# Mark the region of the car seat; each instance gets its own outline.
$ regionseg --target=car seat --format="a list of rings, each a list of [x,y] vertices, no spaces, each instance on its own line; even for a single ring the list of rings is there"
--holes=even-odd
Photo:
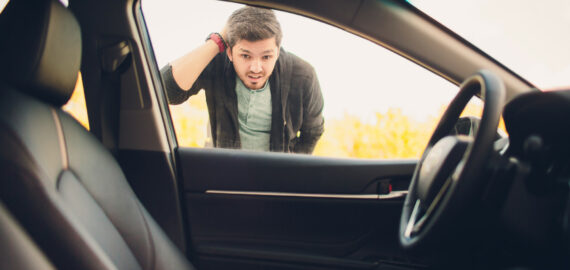
[[[81,61],[81,36],[80,27],[74,15],[56,0],[11,0],[0,16],[0,124],[0,199],[54,266],[60,269],[193,269],[181,251],[174,245],[144,208],[129,185],[121,169],[114,158],[97,139],[61,108],[69,99],[76,83]]]

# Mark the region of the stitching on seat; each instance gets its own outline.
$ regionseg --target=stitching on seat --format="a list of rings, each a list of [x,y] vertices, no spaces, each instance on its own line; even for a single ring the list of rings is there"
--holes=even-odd
[[[0,151],[0,166],[4,165],[23,168],[22,172],[38,180],[32,183],[34,189],[40,193],[40,197],[53,202],[54,215],[59,215],[60,219],[65,220],[65,225],[72,229],[69,233],[71,237],[77,238],[86,249],[92,252],[92,257],[87,258],[95,260],[105,269],[115,270],[117,269],[113,263],[97,242],[93,239],[91,235],[80,222],[66,212],[64,207],[61,203],[60,197],[54,195],[49,187],[49,178],[43,169],[38,165],[37,161],[32,155],[26,145],[14,131],[10,126],[0,119],[0,141],[0,145],[4,146],[8,145],[8,151]],[[6,156],[6,152],[18,151],[22,154],[19,159],[15,159],[12,155]],[[37,235],[32,235],[33,241],[37,241]],[[26,161],[30,163],[30,166],[25,166]],[[4,201],[8,207],[10,202]],[[46,246],[39,245],[43,248]],[[17,212],[12,213],[17,215]],[[26,226],[28,224],[21,224]],[[26,231],[30,232],[28,228]]]
[[[62,160],[62,169],[64,170],[68,170],[69,168],[69,162],[68,158],[66,142],[64,136],[62,125],[56,110],[52,108],[51,109],[52,113],[56,127],[58,135],[59,142],[59,146]]]
[[[69,171],[77,178],[79,183],[94,201],[97,206],[101,209],[103,213],[118,232],[121,238],[125,243],[134,257],[136,261],[141,267],[143,269],[154,269],[156,266],[156,250],[150,229],[141,205],[136,196],[128,184],[129,190],[135,198],[134,203],[139,211],[140,218],[143,222],[146,233],[149,243],[148,252],[150,260],[149,258],[147,265],[143,260],[139,261],[138,257],[134,252],[134,248],[131,242],[126,239],[120,228],[115,221],[115,219],[110,215],[108,210],[101,205],[100,201],[97,200],[94,194],[81,178],[79,174],[75,173],[74,168],[65,168],[64,171]],[[68,123],[62,123],[58,115],[54,115],[54,118],[57,118],[56,125],[59,133],[61,133],[60,143],[61,143],[65,152],[65,157],[67,160],[69,167],[69,157],[67,153],[67,149],[65,137],[66,134],[63,125]],[[81,125],[76,120],[71,117],[77,125]]]

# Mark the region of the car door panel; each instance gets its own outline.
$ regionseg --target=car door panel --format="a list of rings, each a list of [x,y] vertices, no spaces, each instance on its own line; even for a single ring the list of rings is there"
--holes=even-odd
[[[399,160],[378,160],[327,158],[304,155],[296,155],[276,153],[253,152],[219,149],[179,148],[178,152],[185,191],[202,192],[209,190],[233,190],[252,191],[345,194],[362,194],[369,189],[374,182],[383,179],[394,178],[394,184],[400,185],[410,177],[415,166],[416,160],[407,159]],[[407,189],[407,185],[404,185],[403,189]]]
[[[278,264],[285,269],[311,269],[303,267],[314,266],[343,269],[361,269],[368,268],[383,260],[394,262],[405,257],[401,254],[396,237],[403,198],[415,166],[416,160],[396,160],[392,161],[324,158],[312,156],[213,149],[182,148],[177,151],[179,171],[182,177],[184,197],[189,236],[200,265],[220,269],[214,265],[233,266],[240,265],[246,268],[252,261],[264,265]],[[378,194],[379,188],[385,182],[390,182],[394,190],[387,194]]]

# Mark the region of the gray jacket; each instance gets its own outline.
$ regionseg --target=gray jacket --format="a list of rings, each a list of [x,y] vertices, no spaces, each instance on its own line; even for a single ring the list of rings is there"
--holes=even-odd
[[[272,98],[272,121],[270,139],[270,150],[281,152],[312,153],[317,142],[324,131],[324,121],[322,114],[324,103],[317,76],[312,66],[300,58],[281,49],[280,54],[272,74],[269,79]],[[170,104],[181,104],[191,96],[197,94],[201,88],[205,90],[208,109],[213,143],[215,147],[240,149],[237,97],[235,90],[236,80],[236,74],[232,64],[224,52],[216,56],[203,71],[189,91],[182,90],[176,83],[172,75],[172,67],[168,65],[162,68],[161,72],[168,99]]]

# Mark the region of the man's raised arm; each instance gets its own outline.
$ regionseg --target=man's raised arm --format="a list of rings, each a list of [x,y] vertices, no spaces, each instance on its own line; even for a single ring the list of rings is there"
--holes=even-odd
[[[183,56],[171,62],[173,78],[179,87],[184,90],[189,90],[200,74],[215,56],[223,50],[219,44],[220,41],[216,40],[216,37],[211,37],[202,45]],[[221,32],[221,38],[223,41],[224,35],[224,31]]]

